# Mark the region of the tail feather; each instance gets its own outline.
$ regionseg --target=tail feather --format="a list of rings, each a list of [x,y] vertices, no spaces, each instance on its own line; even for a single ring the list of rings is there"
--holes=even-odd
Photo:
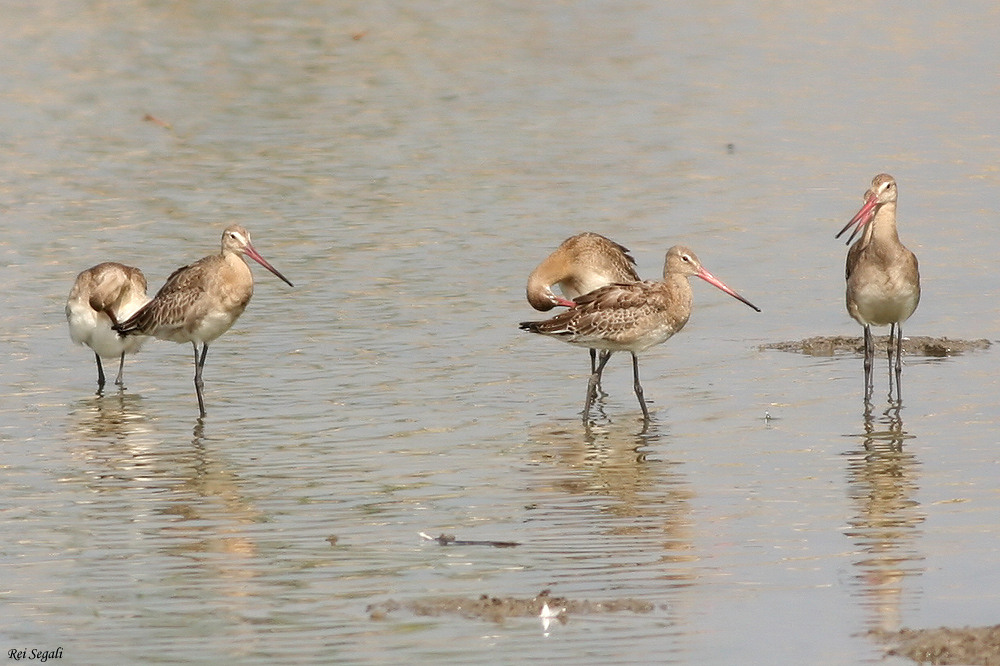
[[[552,336],[562,336],[573,335],[574,332],[564,317],[558,316],[548,320],[541,321],[521,322],[518,328],[537,334]]]
[[[140,334],[144,333],[146,314],[148,310],[148,306],[143,306],[126,320],[118,323],[113,323],[112,327],[121,337],[125,337],[129,335]]]

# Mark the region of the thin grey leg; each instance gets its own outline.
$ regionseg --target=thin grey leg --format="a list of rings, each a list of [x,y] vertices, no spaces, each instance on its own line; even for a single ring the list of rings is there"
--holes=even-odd
[[[202,373],[207,355],[208,347],[207,343],[203,345],[200,360],[199,357],[197,343],[193,342],[195,356],[195,375],[194,379],[201,417],[205,417],[206,413],[203,395],[203,382]]]
[[[587,392],[583,413],[583,418],[584,422],[588,421],[590,409],[597,394],[597,387],[599,383],[601,374],[611,355],[610,353],[602,354],[597,367],[589,379],[588,383]]]
[[[123,372],[125,360],[125,355],[124,351],[121,355],[120,359],[119,370],[115,382],[119,387],[123,386]]]
[[[636,354],[632,352],[633,367],[634,375],[634,390],[637,397],[643,413],[645,421],[649,421],[650,417],[648,411],[644,398],[643,390],[640,383],[639,379],[638,360]]]
[[[872,375],[872,369],[874,357],[874,345],[871,332],[870,325],[864,326],[864,343],[865,347],[864,358],[865,403],[869,403],[873,388]]]
[[[95,357],[97,366],[98,374],[98,393],[102,390],[106,382],[105,376],[100,356],[95,352]]]

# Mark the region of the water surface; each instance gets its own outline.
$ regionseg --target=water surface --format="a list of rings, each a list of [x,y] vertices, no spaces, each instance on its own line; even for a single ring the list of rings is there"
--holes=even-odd
[[[63,647],[68,662],[439,663],[562,661],[569,663],[902,663],[865,634],[872,629],[996,624],[1000,589],[994,574],[997,533],[997,354],[906,359],[902,408],[886,403],[883,358],[876,359],[876,405],[865,414],[860,357],[821,358],[759,349],[766,342],[861,332],[842,307],[844,246],[832,238],[855,211],[873,174],[888,170],[900,184],[900,235],[920,259],[924,296],[907,334],[997,339],[1000,321],[992,303],[998,155],[997,10],[990,2],[931,7],[711,3],[692,7],[640,2],[520,3],[108,3],[75,1],[22,3],[7,9],[1,96],[4,303],[0,435],[3,447],[2,649]],[[517,331],[517,322],[537,316],[523,299],[525,276],[562,239],[585,229],[604,233],[632,248],[644,277],[657,278],[668,246],[689,243],[710,270],[764,309],[756,314],[698,281],[693,318],[681,334],[641,358],[653,422],[643,428],[626,356],[611,360],[595,424],[585,429],[579,416],[586,380],[586,352]],[[62,309],[76,272],[109,258],[142,267],[155,290],[174,268],[217,250],[221,230],[233,220],[248,226],[260,251],[297,286],[293,290],[262,270],[248,312],[211,350],[205,372],[208,417],[198,422],[188,347],[153,341],[126,368],[127,391],[96,396],[92,354],[69,342]],[[654,611],[574,617],[545,631],[535,617],[499,623],[395,611],[373,621],[369,605],[442,596],[532,596],[544,589],[579,600],[646,599]],[[521,542],[518,548],[441,547],[418,533]]]

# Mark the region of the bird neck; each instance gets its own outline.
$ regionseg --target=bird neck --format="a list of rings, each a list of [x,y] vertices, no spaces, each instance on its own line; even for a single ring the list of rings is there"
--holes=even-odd
[[[686,302],[689,308],[693,298],[693,291],[689,280],[689,276],[679,273],[665,273],[663,281],[672,298],[680,302]]]
[[[243,254],[237,252],[227,251],[222,254],[222,260],[232,271],[241,276],[252,275],[247,261]]]
[[[529,277],[526,289],[527,300],[536,310],[545,311],[550,309],[556,304],[556,298],[551,288],[552,285],[556,284],[566,276],[559,273],[551,263],[547,262],[535,269]]]
[[[866,235],[869,241],[894,243],[899,244],[899,239],[896,224],[896,202],[889,202],[880,206],[876,212],[874,218],[866,231]]]

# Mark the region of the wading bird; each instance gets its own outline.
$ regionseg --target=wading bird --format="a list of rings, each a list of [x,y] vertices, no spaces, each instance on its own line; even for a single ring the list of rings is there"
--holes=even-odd
[[[78,275],[69,295],[65,309],[71,338],[76,343],[85,345],[94,351],[98,373],[98,390],[102,390],[106,382],[101,357],[119,359],[119,368],[115,384],[122,387],[125,355],[135,353],[143,343],[142,338],[121,338],[113,327],[133,314],[148,301],[146,280],[140,269],[114,262],[105,262],[83,271]]]
[[[557,306],[572,307],[576,298],[612,283],[629,283],[639,281],[634,259],[627,248],[597,233],[585,232],[566,239],[562,244],[534,269],[528,279],[526,290],[527,299],[533,308],[540,311],[548,311]],[[596,350],[590,348],[591,374],[595,372],[598,366]],[[611,351],[602,351],[600,367],[607,363],[604,356],[610,356]],[[556,284],[565,298],[555,295],[551,288]]]
[[[894,350],[897,399],[901,399],[900,381],[901,377],[902,325],[914,312],[919,302],[920,294],[918,263],[915,255],[900,242],[896,224],[897,185],[892,176],[884,173],[874,177],[871,187],[865,194],[863,207],[837,235],[837,239],[853,226],[857,225],[847,242],[851,242],[857,233],[863,232],[860,238],[850,247],[846,262],[846,304],[849,315],[864,327],[864,339],[865,401],[869,401],[873,387],[871,374],[874,356],[874,344],[870,326],[890,326],[888,345],[888,359],[890,370],[890,400]]]
[[[666,255],[662,281],[644,281],[625,284],[611,284],[579,297],[572,308],[548,320],[521,323],[520,328],[531,332],[554,337],[571,344],[609,351],[628,351],[633,356],[634,390],[646,421],[649,416],[639,379],[637,354],[668,339],[683,328],[690,316],[693,296],[688,278],[696,275],[759,312],[758,308],[726,285],[704,268],[696,255],[688,248],[678,245],[669,249]],[[589,379],[583,414],[585,422],[596,394],[597,381],[610,355],[602,355],[601,360]]]
[[[201,417],[205,416],[202,374],[209,345],[229,329],[243,312],[251,298],[253,290],[253,278],[244,256],[249,256],[290,286],[295,286],[262,257],[252,245],[249,232],[240,225],[231,225],[222,234],[221,252],[204,258],[174,271],[153,299],[116,328],[122,336],[146,335],[179,343],[191,342],[194,348],[195,364],[194,380]]]

